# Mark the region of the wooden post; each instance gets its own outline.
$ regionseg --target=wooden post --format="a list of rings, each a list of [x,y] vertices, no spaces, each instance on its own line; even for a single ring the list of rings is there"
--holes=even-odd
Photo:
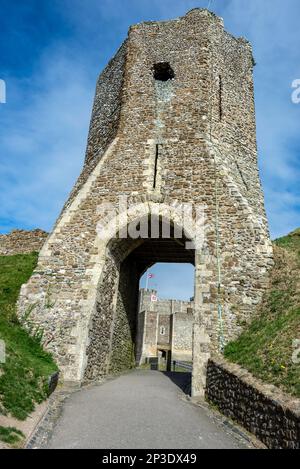
[[[172,363],[172,355],[171,350],[168,350],[167,353],[167,370],[168,372],[172,371],[171,367]]]

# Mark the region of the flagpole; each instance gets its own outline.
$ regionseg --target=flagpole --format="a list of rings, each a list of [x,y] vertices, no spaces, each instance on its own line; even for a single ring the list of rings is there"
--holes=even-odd
[[[148,279],[149,281],[148,273],[148,269],[146,272],[146,292],[148,289]]]

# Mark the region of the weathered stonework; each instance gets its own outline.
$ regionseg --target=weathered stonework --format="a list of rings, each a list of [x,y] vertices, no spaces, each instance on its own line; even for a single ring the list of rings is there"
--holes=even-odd
[[[206,10],[197,9],[174,21],[143,23],[131,27],[127,39],[117,54],[100,76],[97,85],[85,163],[77,183],[39,257],[38,267],[29,281],[22,289],[19,304],[19,315],[24,314],[31,305],[35,305],[30,320],[43,329],[46,347],[54,353],[66,381],[74,381],[101,376],[112,370],[131,366],[135,342],[138,277],[154,262],[192,262],[195,266],[194,337],[193,344],[193,394],[204,394],[207,361],[212,350],[218,349],[220,342],[219,316],[222,309],[224,342],[235,338],[249,320],[268,283],[268,271],[272,263],[272,251],[257,164],[255,121],[252,71],[253,59],[250,44],[243,39],[236,39],[224,31],[222,20]],[[113,232],[108,240],[97,237],[96,224],[105,217],[98,210],[99,204],[110,203],[119,212],[119,196],[125,196],[130,204],[143,203],[142,207],[130,213],[122,227],[133,221],[137,224],[153,211],[176,226],[183,227],[183,220],[174,206],[168,211],[159,204],[193,203],[206,206],[205,246],[195,251],[182,248],[182,240],[173,239],[167,244],[159,236],[155,239],[118,239],[118,231]],[[173,72],[165,82],[159,79],[162,65]]]
[[[238,365],[230,363],[220,357],[215,357],[209,361],[207,369],[207,383],[206,396],[209,401],[217,406],[222,413],[234,420],[256,436],[270,449],[300,449],[300,400],[286,395],[273,385],[264,384]]]
[[[40,251],[48,236],[48,233],[42,230],[36,229],[31,231],[21,230],[14,229],[8,234],[0,235],[0,255],[8,255],[23,254]]]

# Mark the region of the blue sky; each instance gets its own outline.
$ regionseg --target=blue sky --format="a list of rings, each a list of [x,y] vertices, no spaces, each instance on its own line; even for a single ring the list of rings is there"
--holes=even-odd
[[[208,7],[208,0],[16,0],[0,0],[0,78],[5,80],[7,88],[7,104],[0,104],[0,232],[4,233],[15,227],[30,229],[36,227],[50,230],[82,166],[94,91],[97,76],[125,38],[130,24],[148,20],[159,20],[175,18],[196,7]],[[292,81],[300,77],[300,27],[300,0],[212,0],[211,9],[224,18],[226,30],[237,36],[244,36],[252,42],[257,66],[255,70],[256,109],[260,167],[272,237],[280,236],[300,226],[300,165],[299,161],[300,143],[299,123],[300,106],[291,102]],[[168,290],[162,286],[163,296],[174,295],[178,287]],[[190,277],[185,272],[181,277],[182,281]],[[174,268],[174,279],[179,271]]]

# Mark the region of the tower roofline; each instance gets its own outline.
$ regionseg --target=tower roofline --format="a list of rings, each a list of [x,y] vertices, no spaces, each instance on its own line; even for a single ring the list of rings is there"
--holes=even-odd
[[[226,30],[224,26],[224,19],[216,14],[212,11],[205,8],[194,8],[188,11],[187,11],[185,15],[181,16],[168,20],[155,20],[143,21],[139,23],[135,23],[129,26],[128,31],[128,37],[130,32],[142,26],[160,25],[169,24],[173,22],[179,22],[187,18],[197,16],[205,16],[210,17],[215,20],[218,25],[223,29],[226,34],[235,40],[239,42],[243,43],[249,47],[252,53],[252,47],[250,41],[246,38],[242,36],[235,36]]]
[[[196,15],[207,16],[211,16],[218,21],[221,26],[224,27],[224,22],[223,18],[218,16],[213,12],[205,8],[194,8],[188,11],[187,11],[185,15],[181,16],[168,20],[155,20],[143,21],[139,23],[132,24],[129,29],[130,30],[142,25],[152,25],[169,23],[173,22],[177,22],[189,17]]]

